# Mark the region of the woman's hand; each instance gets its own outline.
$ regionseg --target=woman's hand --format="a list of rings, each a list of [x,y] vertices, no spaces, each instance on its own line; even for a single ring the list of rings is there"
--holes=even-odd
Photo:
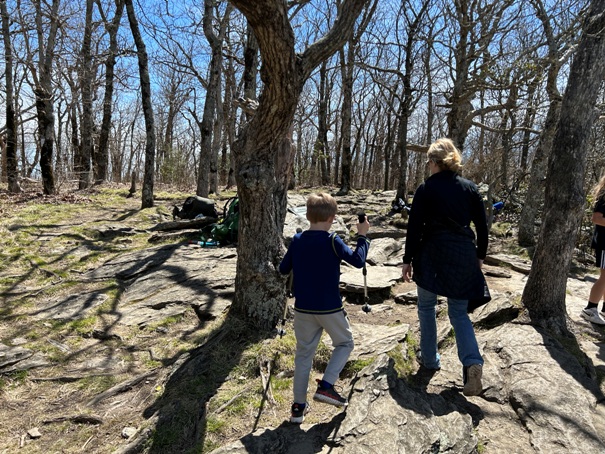
[[[412,280],[412,265],[410,264],[405,264],[404,262],[402,270],[402,275],[405,282],[411,282]]]

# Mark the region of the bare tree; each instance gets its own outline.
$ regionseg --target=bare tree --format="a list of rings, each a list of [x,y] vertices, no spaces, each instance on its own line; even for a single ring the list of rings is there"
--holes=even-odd
[[[605,75],[605,0],[593,0],[585,17],[582,36],[573,60],[561,107],[561,111],[549,159],[545,195],[545,213],[530,274],[522,296],[522,300],[532,321],[558,334],[568,335],[567,314],[565,307],[566,283],[585,198],[583,184],[586,165],[586,153],[590,132],[598,114],[595,105],[600,86]]]
[[[518,240],[519,245],[525,247],[534,246],[536,241],[535,234],[535,221],[544,197],[544,181],[549,153],[552,148],[555,132],[558,122],[561,105],[561,95],[558,89],[557,84],[560,70],[562,66],[570,56],[574,45],[574,34],[575,24],[572,23],[568,30],[564,30],[557,34],[553,27],[553,19],[549,14],[541,0],[530,0],[532,5],[543,28],[545,41],[547,46],[547,57],[537,68],[541,73],[546,67],[546,90],[549,100],[549,107],[539,140],[538,146],[533,158],[526,199],[521,212],[521,216],[519,221]]]
[[[452,80],[453,84],[452,89],[447,98],[449,110],[447,117],[448,129],[448,135],[461,150],[463,147],[474,116],[481,114],[473,108],[472,102],[477,90],[489,72],[485,70],[491,62],[491,56],[486,52],[496,35],[510,29],[510,24],[505,19],[506,10],[513,4],[513,0],[494,1],[474,0],[460,0],[455,2],[451,14],[458,29],[457,40],[455,44]]]
[[[54,59],[54,51],[59,21],[58,13],[60,0],[53,0],[49,12],[43,12],[41,2],[37,0],[33,3],[36,11],[35,16],[38,41],[38,68],[32,65],[31,71],[35,86],[34,91],[35,96],[38,122],[38,138],[40,145],[40,164],[42,177],[43,191],[46,195],[54,194],[56,190],[53,163],[55,123],[52,83],[52,70]],[[48,17],[48,33],[45,40],[43,16]]]
[[[142,188],[142,208],[148,208],[153,206],[154,192],[155,148],[156,139],[155,134],[154,118],[153,107],[151,97],[151,87],[148,66],[148,57],[146,47],[140,32],[138,22],[135,13],[132,0],[125,0],[125,4],[130,26],[137,50],[141,91],[141,97],[145,122],[146,136],[144,177]]]
[[[15,193],[22,192],[18,180],[16,148],[17,140],[15,105],[13,85],[13,55],[10,32],[10,25],[7,7],[6,0],[0,0],[0,12],[2,19],[2,31],[4,47],[5,61],[6,104],[6,124],[4,142],[5,140],[5,147],[3,151],[3,158],[6,162],[6,172],[9,192]]]
[[[199,168],[196,194],[203,197],[207,197],[210,189],[210,173],[214,174],[211,180],[214,182],[212,192],[217,192],[216,182],[218,169],[217,158],[213,153],[213,135],[217,101],[220,97],[223,59],[222,47],[231,11],[231,5],[227,5],[226,10],[220,22],[220,28],[217,36],[213,27],[215,2],[211,0],[204,0],[204,15],[203,24],[204,32],[212,50],[209,72],[209,76],[204,104],[203,118],[199,124],[201,137],[200,149]]]
[[[82,100],[81,137],[81,152],[79,156],[78,162],[74,163],[74,167],[78,177],[79,185],[79,189],[87,189],[90,185],[91,162],[93,153],[93,139],[92,82],[93,74],[91,49],[92,35],[93,0],[86,0],[86,7],[84,33],[80,55],[79,72],[79,78]]]
[[[94,177],[95,184],[99,184],[108,179],[108,172],[109,154],[108,147],[112,118],[112,107],[114,87],[116,57],[118,50],[118,45],[117,36],[124,8],[124,0],[115,0],[116,11],[110,24],[106,21],[106,26],[109,36],[109,45],[107,57],[105,64],[105,88],[103,102],[103,114],[99,137],[99,144],[93,165]],[[98,9],[102,12],[102,8]]]
[[[376,9],[378,2],[374,0],[367,9],[357,29],[351,31],[350,37],[348,37],[346,49],[340,51],[342,88],[341,125],[342,154],[341,181],[340,189],[337,195],[347,195],[351,188],[351,165],[352,161],[351,140],[352,116],[353,88],[353,79],[355,68],[355,56],[362,36],[368,25],[370,20]]]
[[[294,34],[287,13],[286,4],[280,0],[261,0],[254,2],[243,0],[232,0],[233,4],[245,15],[258,41],[262,61],[261,78],[264,83],[256,113],[240,133],[234,147],[236,159],[235,173],[240,201],[240,214],[238,254],[234,301],[228,315],[247,320],[248,324],[263,329],[273,328],[281,316],[285,302],[284,280],[276,270],[282,255],[282,232],[286,209],[288,179],[293,160],[291,139],[292,123],[297,104],[305,82],[316,67],[340,48],[346,40],[367,0],[345,0],[340,6],[337,20],[323,38],[308,46],[302,54],[296,54]]]

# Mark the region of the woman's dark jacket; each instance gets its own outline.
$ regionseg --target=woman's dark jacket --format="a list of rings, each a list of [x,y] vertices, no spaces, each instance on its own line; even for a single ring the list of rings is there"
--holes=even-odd
[[[487,251],[488,235],[486,215],[483,201],[474,183],[449,170],[444,170],[431,175],[416,191],[410,212],[403,263],[413,264],[413,280],[422,288],[442,296],[458,299],[467,299],[482,298],[484,291],[484,278],[477,259],[484,259]],[[475,235],[470,227],[472,221],[477,234],[475,243]]]

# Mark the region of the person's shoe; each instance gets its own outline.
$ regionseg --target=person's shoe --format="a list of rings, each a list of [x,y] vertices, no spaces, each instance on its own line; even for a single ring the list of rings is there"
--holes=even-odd
[[[308,404],[304,404],[294,403],[291,408],[291,415],[290,422],[292,423],[299,424],[303,423],[305,415],[310,411],[310,407]]]
[[[332,405],[339,407],[343,407],[348,405],[347,400],[341,396],[336,391],[333,386],[329,388],[325,388],[321,386],[321,379],[316,379],[318,386],[316,391],[313,397],[314,400]]]
[[[478,364],[474,364],[463,368],[463,381],[464,385],[463,390],[463,394],[466,396],[476,396],[480,394],[483,390],[481,381],[482,375],[482,366]]]
[[[424,362],[423,362],[421,353],[419,350],[416,354],[416,360],[420,367],[428,371],[438,371],[441,369],[439,364],[437,367],[429,367],[425,366]]]
[[[601,325],[605,325],[605,321],[599,314],[597,308],[593,308],[587,309],[586,308],[582,310],[581,315],[584,319],[595,324]]]

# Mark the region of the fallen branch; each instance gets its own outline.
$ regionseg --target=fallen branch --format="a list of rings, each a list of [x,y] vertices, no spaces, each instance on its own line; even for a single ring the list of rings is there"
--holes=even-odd
[[[84,379],[93,377],[114,376],[116,375],[113,373],[99,373],[101,374],[84,375],[68,376],[46,377],[28,377],[28,381],[29,380],[36,382],[50,382],[54,381],[62,383],[69,383],[78,381]]]
[[[252,383],[251,385],[249,385],[241,391],[234,396],[228,401],[209,414],[210,415],[219,414],[238,398],[249,390],[253,385]]]
[[[276,402],[274,398],[272,393],[271,382],[271,360],[266,361],[267,373],[267,377],[263,373],[263,369],[262,365],[263,364],[259,365],[261,379],[263,384],[263,388],[265,392],[266,398],[269,403],[276,406]]]
[[[186,220],[184,221],[174,221],[166,222],[158,224],[150,229],[152,231],[163,231],[184,229],[199,228],[215,223],[219,220],[212,217],[205,217],[201,219]]]
[[[134,386],[144,380],[153,376],[157,374],[157,369],[153,369],[153,370],[133,378],[117,385],[103,392],[92,399],[85,405],[89,406],[93,406],[105,399],[126,391],[130,390]]]
[[[76,423],[92,424],[95,425],[103,424],[104,421],[98,416],[81,414],[80,415],[66,416],[62,416],[47,420],[43,420],[43,424],[55,423],[68,421]]]

